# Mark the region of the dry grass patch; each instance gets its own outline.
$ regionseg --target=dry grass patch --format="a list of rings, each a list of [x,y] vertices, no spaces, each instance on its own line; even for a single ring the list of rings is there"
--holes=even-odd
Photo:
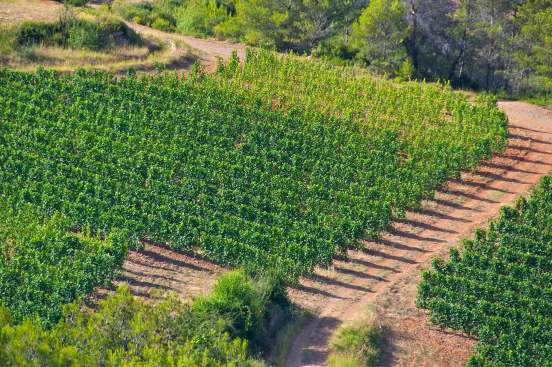
[[[93,68],[107,71],[116,72],[132,69],[147,71],[157,69],[172,68],[191,63],[196,59],[188,49],[179,49],[176,53],[164,47],[152,50],[147,47],[131,47],[127,46],[107,51],[76,50],[58,47],[50,47],[39,46],[35,47],[27,47],[0,60],[0,65],[24,71],[33,71],[40,67],[46,67],[60,71],[72,71],[79,68]]]
[[[0,0],[0,23],[4,25],[12,25],[20,23],[24,21],[51,21],[57,19],[59,12],[64,6],[60,3],[55,1],[45,0]]]

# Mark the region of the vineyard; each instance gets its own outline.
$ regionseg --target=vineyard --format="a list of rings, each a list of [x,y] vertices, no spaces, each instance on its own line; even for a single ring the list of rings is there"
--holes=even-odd
[[[8,307],[12,311],[11,318],[19,322],[29,317],[39,316],[44,325],[51,326],[58,321],[62,313],[62,306],[87,295],[97,286],[106,284],[123,262],[126,252],[125,240],[115,232],[111,233],[109,238],[101,239],[91,237],[84,233],[70,233],[70,225],[66,217],[57,214],[43,221],[37,221],[38,213],[31,205],[22,205],[17,213],[4,202],[0,202],[0,289],[1,305]]]
[[[424,273],[419,288],[418,306],[429,310],[431,321],[440,326],[454,329],[476,336],[480,339],[476,352],[469,362],[468,366],[551,366],[552,344],[552,296],[551,292],[552,282],[552,177],[545,177],[530,199],[520,199],[514,208],[504,208],[499,219],[491,223],[487,231],[479,230],[474,239],[464,242],[462,251],[452,250],[448,261],[434,259],[433,269]]]
[[[133,238],[167,242],[176,249],[198,249],[214,261],[234,265],[254,264],[257,269],[279,267],[292,277],[311,271],[315,265],[328,265],[335,251],[344,249],[365,231],[374,236],[388,225],[391,219],[416,203],[446,177],[499,149],[505,140],[505,118],[494,106],[483,104],[473,107],[463,98],[439,86],[398,85],[375,80],[366,88],[368,95],[350,101],[350,109],[372,95],[372,106],[394,106],[356,119],[322,115],[307,103],[290,100],[286,114],[271,110],[265,100],[272,97],[260,91],[235,95],[235,88],[218,77],[186,82],[172,76],[117,80],[106,74],[81,72],[71,77],[43,71],[35,75],[2,71],[2,110],[1,192],[14,207],[26,202],[36,205],[46,216],[57,210],[68,217],[76,230],[88,229],[95,233],[106,233],[115,228],[126,230]],[[409,116],[402,106],[415,106],[424,112]],[[337,92],[334,110],[340,110],[345,101]],[[453,112],[450,124],[443,112],[445,108]],[[357,84],[350,82],[350,93],[358,93]],[[266,85],[271,85],[271,75],[265,75]],[[414,102],[419,99],[426,102],[424,108]],[[282,72],[290,67],[283,63]]]
[[[289,282],[321,265],[329,265],[335,252],[343,252],[361,236],[375,237],[408,208],[414,207],[444,180],[502,148],[505,140],[505,117],[490,100],[483,98],[473,107],[463,96],[450,92],[446,86],[391,82],[375,79],[352,68],[336,68],[325,64],[278,57],[266,52],[249,52],[244,68],[234,59],[212,76],[197,72],[186,80],[176,75],[165,75],[118,79],[106,73],[80,71],[70,76],[42,70],[33,74],[2,70],[0,96],[0,194],[13,213],[24,211],[30,204],[43,220],[61,214],[67,234],[57,233],[63,242],[78,241],[80,234],[103,238],[115,232],[139,245],[140,239],[169,244],[175,250],[195,251],[216,262],[232,266],[244,266],[254,271],[277,270]],[[90,290],[100,279],[87,279],[85,285],[51,302],[63,303]],[[109,268],[119,263],[127,242],[121,239],[115,262],[100,265]],[[2,294],[3,303],[17,308],[13,296]],[[47,250],[37,248],[31,257]],[[4,241],[9,254],[10,241]],[[75,273],[81,272],[68,263]]]
[[[397,151],[400,157],[400,172],[395,175],[397,182],[382,189],[386,192],[385,200],[396,216],[402,216],[407,208],[416,208],[422,198],[433,197],[434,191],[447,178],[458,175],[460,170],[473,168],[479,160],[488,157],[494,152],[502,150],[506,140],[506,119],[492,98],[483,94],[479,96],[475,107],[468,103],[463,95],[453,92],[445,85],[414,82],[398,82],[378,78],[362,68],[348,67],[337,67],[324,62],[304,59],[248,49],[244,63],[240,64],[235,55],[227,65],[219,64],[217,83],[229,89],[247,89],[255,95],[270,101],[275,108],[285,111],[297,108],[303,111],[307,120],[316,120],[320,114],[358,123],[370,131],[391,131],[397,138]],[[381,229],[372,227],[376,233]]]

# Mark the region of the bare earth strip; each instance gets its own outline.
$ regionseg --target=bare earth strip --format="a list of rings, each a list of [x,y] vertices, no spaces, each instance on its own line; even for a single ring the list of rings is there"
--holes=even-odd
[[[503,102],[499,105],[508,115],[510,122],[510,138],[507,150],[489,161],[483,162],[475,172],[462,175],[460,180],[447,182],[433,199],[424,202],[421,210],[407,213],[406,219],[394,223],[392,230],[382,236],[382,241],[366,242],[360,251],[349,251],[349,260],[336,260],[332,269],[318,269],[310,279],[301,279],[300,286],[290,291],[292,299],[302,306],[316,313],[317,317],[305,327],[295,340],[288,358],[287,366],[322,366],[326,364],[328,338],[341,323],[364,318],[369,308],[376,313],[378,319],[389,327],[390,345],[386,353],[386,364],[400,366],[463,366],[470,354],[476,341],[461,335],[435,329],[428,325],[426,316],[415,308],[416,287],[421,269],[426,268],[433,257],[446,255],[449,249],[471,235],[474,229],[483,226],[498,215],[500,207],[513,203],[518,196],[527,194],[540,178],[552,171],[552,112],[523,102]]]
[[[140,251],[130,251],[123,265],[121,272],[114,282],[114,286],[126,284],[133,295],[143,298],[153,298],[162,297],[168,292],[175,292],[183,301],[187,301],[194,297],[208,294],[212,288],[219,274],[227,269],[203,259],[196,255],[177,252],[164,245],[144,242],[144,248]],[[103,298],[111,290],[100,288],[95,293],[93,298]]]

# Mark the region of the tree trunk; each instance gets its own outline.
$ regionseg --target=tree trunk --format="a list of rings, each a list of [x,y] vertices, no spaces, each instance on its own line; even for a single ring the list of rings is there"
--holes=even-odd
[[[457,67],[459,66],[458,80],[461,80],[464,67],[465,57],[467,46],[467,41],[469,25],[472,11],[471,6],[471,0],[467,0],[466,18],[464,24],[460,45],[460,47],[458,55],[453,62],[449,70],[449,80],[453,80]]]
[[[414,69],[417,73],[418,71],[419,62],[418,57],[418,46],[417,42],[418,26],[416,0],[410,0],[410,11],[412,18],[412,33],[410,39],[411,51],[411,55]]]

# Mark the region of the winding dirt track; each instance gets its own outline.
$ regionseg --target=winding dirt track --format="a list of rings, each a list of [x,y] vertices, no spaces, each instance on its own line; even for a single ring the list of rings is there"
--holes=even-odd
[[[542,176],[552,172],[552,111],[522,102],[501,102],[500,107],[507,113],[510,122],[508,150],[489,161],[482,162],[475,172],[463,174],[461,180],[447,182],[433,200],[425,201],[421,210],[407,213],[406,219],[395,222],[392,230],[382,236],[382,240],[377,242],[365,241],[363,250],[349,252],[349,260],[336,260],[332,269],[319,269],[311,278],[300,280],[300,286],[290,291],[293,300],[318,315],[296,337],[288,357],[287,366],[326,366],[328,338],[341,323],[365,318],[368,308],[377,313],[378,318],[391,322],[393,351],[387,350],[386,364],[405,366],[459,366],[464,364],[471,351],[475,341],[463,336],[430,329],[421,313],[414,308],[415,290],[421,268],[425,268],[433,257],[442,256],[462,239],[470,236],[474,230],[498,215],[500,207],[513,203],[518,196],[527,194]],[[420,353],[426,342],[432,347]]]
[[[134,23],[127,22],[127,25],[140,34],[171,42],[175,51],[177,48],[176,43],[180,42],[184,43],[192,49],[197,55],[199,59],[208,71],[213,71],[216,65],[217,58],[221,57],[225,60],[229,59],[235,50],[238,54],[239,58],[243,60],[245,57],[245,52],[246,46],[242,44],[222,41],[211,39],[202,39],[194,37],[160,31]]]

